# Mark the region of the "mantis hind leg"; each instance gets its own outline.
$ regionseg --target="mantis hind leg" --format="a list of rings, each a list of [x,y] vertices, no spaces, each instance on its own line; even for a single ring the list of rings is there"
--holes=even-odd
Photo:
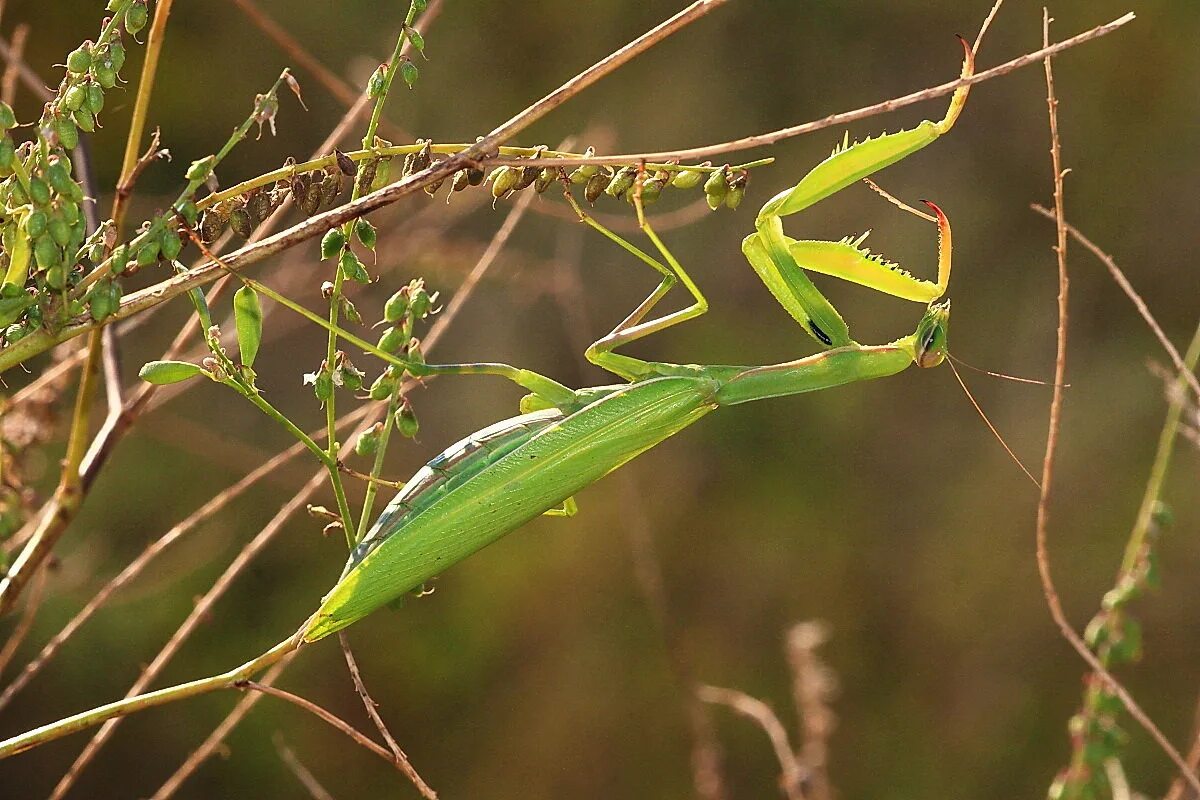
[[[634,380],[654,373],[654,366],[649,362],[614,352],[615,348],[704,314],[708,308],[707,300],[683,267],[658,236],[646,219],[640,198],[635,197],[639,226],[650,240],[666,264],[660,261],[602,225],[585,212],[568,192],[566,197],[582,221],[592,227],[662,275],[660,283],[637,307],[608,334],[590,345],[584,355],[591,363],[628,380]],[[682,283],[692,296],[694,302],[685,308],[648,321],[645,319],[676,283]]]

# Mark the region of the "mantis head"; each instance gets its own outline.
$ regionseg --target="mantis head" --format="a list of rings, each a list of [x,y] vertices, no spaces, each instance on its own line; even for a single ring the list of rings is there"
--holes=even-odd
[[[947,355],[947,343],[950,309],[950,302],[947,300],[941,303],[931,303],[919,323],[914,338],[914,363],[923,368],[939,366]]]

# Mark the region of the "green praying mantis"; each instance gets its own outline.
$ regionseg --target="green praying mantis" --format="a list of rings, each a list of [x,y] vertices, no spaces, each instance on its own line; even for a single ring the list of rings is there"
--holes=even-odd
[[[582,220],[658,272],[658,285],[617,327],[586,349],[587,360],[621,378],[625,383],[574,390],[529,370],[497,363],[427,364],[391,359],[415,376],[478,374],[505,377],[531,392],[521,402],[522,414],[479,430],[434,457],[407,482],[354,549],[339,580],[300,630],[262,655],[226,673],[111,703],[0,742],[0,758],[131,712],[246,682],[251,676],[305,644],[320,640],[417,588],[447,568],[543,514],[572,515],[576,493],[720,407],[808,392],[896,374],[911,366],[935,367],[946,357],[950,305],[943,297],[951,273],[951,229],[945,213],[929,201],[939,229],[937,282],[920,279],[861,247],[862,238],[835,242],[791,239],[783,233],[782,217],[794,214],[928,145],[952,128],[965,104],[970,86],[957,88],[942,120],[840,146],[792,187],[765,203],[741,250],[781,306],[824,348],[813,356],[768,366],[688,365],[640,360],[614,351],[621,346],[699,316],[708,309],[704,295],[646,220],[639,201],[635,201],[640,226],[662,261],[632,244],[588,216],[567,191],[567,198]],[[809,271],[838,277],[900,298],[928,304],[914,333],[883,345],[860,345],[851,339],[847,324],[807,275]],[[647,320],[653,310],[678,282],[690,293],[693,302],[683,309]],[[963,78],[973,75],[973,52],[964,40]]]

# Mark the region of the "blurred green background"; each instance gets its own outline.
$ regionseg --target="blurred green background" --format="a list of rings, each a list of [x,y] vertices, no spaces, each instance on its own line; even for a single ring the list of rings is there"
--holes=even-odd
[[[827,620],[833,637],[822,652],[841,683],[829,771],[841,797],[1039,797],[1069,753],[1066,722],[1079,703],[1083,666],[1050,624],[1032,556],[1035,495],[944,369],[737,408],[712,417],[581,494],[575,520],[542,519],[445,574],[433,595],[365,621],[349,632],[370,689],[417,768],[444,797],[673,798],[691,795],[688,728],[670,658],[635,574],[631,530],[652,535],[677,651],[699,681],[742,689],[771,703],[794,730],[782,636],[794,620]],[[587,91],[520,137],[528,146],[576,135],[613,153],[708,144],[790,125],[932,85],[958,74],[956,31],[973,37],[990,3],[947,0],[848,3],[735,0]],[[1070,0],[1052,5],[1057,39],[1136,10],[1138,21],[1056,60],[1069,219],[1114,254],[1181,348],[1197,321],[1200,5],[1188,0]],[[878,176],[885,188],[911,202],[929,196],[945,208],[955,226],[952,352],[986,368],[1047,379],[1052,371],[1056,296],[1052,225],[1028,209],[1051,198],[1044,76],[1037,65],[977,87],[954,134]],[[1070,383],[1050,536],[1058,584],[1072,621],[1082,628],[1111,583],[1139,500],[1165,406],[1162,383],[1146,366],[1166,358],[1094,257],[1072,245]],[[29,655],[150,540],[290,441],[233,394],[206,383],[160,409],[124,441],[59,550],[63,560],[25,653]],[[684,5],[681,0],[449,2],[425,34],[428,55],[416,91],[397,90],[387,112],[391,121],[435,141],[469,141]],[[531,213],[435,354],[438,360],[498,360],[530,367],[575,386],[607,381],[579,355],[653,286],[648,272],[596,236],[556,217]],[[119,696],[237,551],[314,470],[298,461],[211,521],[102,612],[1,718],[6,735]],[[754,172],[745,206],[663,234],[711,298],[710,314],[631,348],[657,360],[770,364],[814,350],[744,264],[738,247],[759,205],[823,158],[843,133],[835,128],[732,159],[775,156],[775,165]],[[214,150],[288,61],[230,2],[176,2],[151,116],[176,160],[150,168],[139,185],[139,219],[167,203],[187,162]],[[1145,629],[1145,661],[1124,673],[1130,687],[1175,742],[1188,742],[1200,673],[1196,450],[1184,443],[1166,491],[1177,521],[1160,548],[1165,589],[1136,605]],[[159,684],[223,671],[292,632],[339,573],[344,552],[308,518],[298,518],[234,588]],[[205,764],[178,797],[303,796],[270,742],[277,730],[337,798],[415,794],[392,770],[292,707],[267,700],[230,737],[228,755]],[[483,203],[427,237],[411,221],[430,202],[422,195],[379,213],[381,282],[354,296],[370,320],[393,289],[419,274],[449,297],[503,219]],[[236,701],[223,693],[131,718],[82,779],[74,797],[148,796]],[[388,52],[407,3],[261,1],[261,6],[335,71],[358,86]],[[423,425],[417,441],[396,447],[387,474],[402,478],[451,441],[513,412],[519,393],[498,379],[441,379],[412,396]],[[785,223],[793,235],[836,237],[874,227],[871,244],[923,275],[933,274],[934,232],[858,186]],[[285,96],[278,137],[246,142],[219,172],[227,185],[311,152],[341,113],[337,102],[301,69],[308,112]],[[321,333],[274,315],[259,370],[271,399],[309,429],[323,418],[300,376],[320,361]],[[102,2],[9,0],[2,27],[31,22],[29,61],[43,73],[97,28]],[[1049,390],[968,374],[976,395],[1017,452],[1039,464]],[[714,711],[730,797],[775,797],[778,771],[761,730],[719,708]],[[280,683],[367,727],[334,643],[307,650]],[[823,283],[860,341],[881,342],[911,332],[921,308],[853,287]],[[85,742],[79,735],[3,764],[0,795],[43,797]],[[1009,0],[980,52],[984,68],[1040,46],[1042,4]],[[316,308],[318,284],[330,275],[311,244],[259,272]],[[99,185],[114,184],[133,92],[112,96],[94,145]],[[181,303],[123,341],[127,379],[165,347],[187,311]],[[1126,765],[1135,788],[1161,796],[1173,775],[1168,760],[1134,729]],[[855,137],[944,113],[943,99],[852,126]],[[137,76],[144,50],[131,46],[126,78]],[[36,116],[37,104],[22,92],[21,119]],[[597,210],[628,214],[626,205],[602,200]]]

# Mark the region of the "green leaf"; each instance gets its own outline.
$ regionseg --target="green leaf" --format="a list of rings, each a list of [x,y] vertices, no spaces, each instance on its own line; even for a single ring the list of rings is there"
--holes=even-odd
[[[235,293],[233,302],[240,354],[242,363],[247,366],[252,366],[257,355],[262,337],[262,307],[257,293],[249,285],[244,285]]]
[[[188,362],[174,361],[151,361],[144,365],[139,372],[139,377],[147,382],[158,385],[163,385],[177,383],[202,374],[208,374],[199,365]]]

